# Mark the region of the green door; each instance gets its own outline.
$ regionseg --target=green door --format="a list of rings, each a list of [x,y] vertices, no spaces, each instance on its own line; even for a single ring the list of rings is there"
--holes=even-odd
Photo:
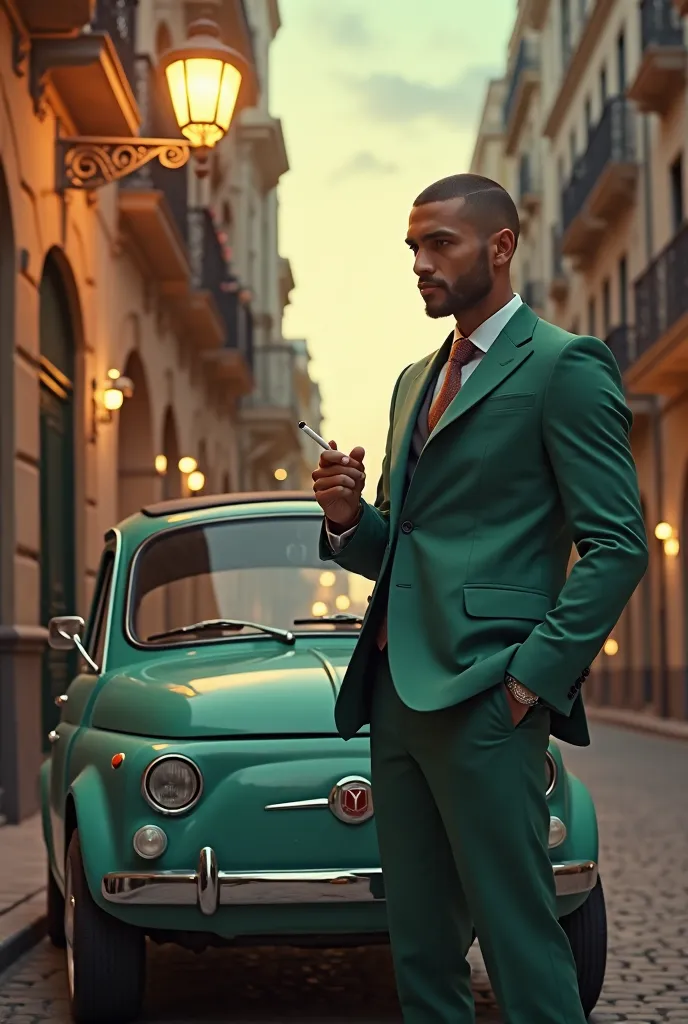
[[[49,257],[41,286],[40,464],[41,552],[41,621],[46,627],[51,617],[76,612],[75,573],[73,378],[73,345],[70,313],[60,272]],[[59,652],[47,648],[43,659],[42,704],[44,749],[49,749],[47,734],[59,721],[59,711],[54,702],[56,696],[64,692],[77,670],[76,652]]]

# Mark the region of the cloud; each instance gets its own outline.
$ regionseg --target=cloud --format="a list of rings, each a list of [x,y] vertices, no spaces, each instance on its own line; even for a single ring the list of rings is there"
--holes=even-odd
[[[363,15],[352,11],[338,11],[319,8],[313,16],[313,20],[317,30],[331,42],[344,48],[362,49],[371,45],[374,39],[373,34]]]
[[[350,79],[350,85],[358,95],[364,108],[373,119],[406,124],[423,119],[433,118],[450,127],[472,126],[484,102],[485,88],[488,80],[496,75],[495,68],[484,66],[475,66],[468,69],[452,82],[440,85],[414,80],[398,74],[375,73],[364,79]]]
[[[393,174],[399,169],[396,164],[382,160],[369,150],[365,150],[357,153],[333,174],[331,178],[331,182],[339,182],[354,177],[368,175],[386,175]]]

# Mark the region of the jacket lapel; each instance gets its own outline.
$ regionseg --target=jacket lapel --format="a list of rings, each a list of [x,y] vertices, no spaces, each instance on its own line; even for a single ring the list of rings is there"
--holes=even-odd
[[[416,372],[409,385],[400,409],[395,417],[398,428],[393,431],[390,472],[390,527],[394,524],[399,512],[403,495],[412,438],[427,389],[431,382],[438,374],[448,357],[453,337],[453,331],[441,348],[416,368]]]
[[[532,347],[527,343],[531,341],[538,316],[524,303],[517,311],[498,336],[449,407],[428,439],[424,452],[439,434],[482,400],[511,375],[532,354]]]

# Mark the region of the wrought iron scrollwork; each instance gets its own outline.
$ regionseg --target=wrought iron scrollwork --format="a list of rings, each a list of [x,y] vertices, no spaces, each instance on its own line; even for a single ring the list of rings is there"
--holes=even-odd
[[[57,173],[57,189],[93,190],[129,175],[156,158],[165,167],[173,169],[184,167],[190,156],[190,144],[180,140],[160,139],[79,137],[57,139],[58,164]]]

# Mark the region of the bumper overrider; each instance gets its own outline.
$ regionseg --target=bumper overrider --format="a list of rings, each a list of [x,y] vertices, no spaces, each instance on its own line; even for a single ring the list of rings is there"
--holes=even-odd
[[[330,903],[363,903],[382,899],[382,869],[252,872],[227,872],[218,870],[217,856],[211,847],[201,849],[198,871],[124,872],[108,873],[102,879],[102,894],[106,901],[120,905],[197,906],[204,915],[211,917],[221,905],[264,905]],[[597,883],[598,869],[595,861],[583,860],[552,864],[557,896],[581,895],[592,890]]]

